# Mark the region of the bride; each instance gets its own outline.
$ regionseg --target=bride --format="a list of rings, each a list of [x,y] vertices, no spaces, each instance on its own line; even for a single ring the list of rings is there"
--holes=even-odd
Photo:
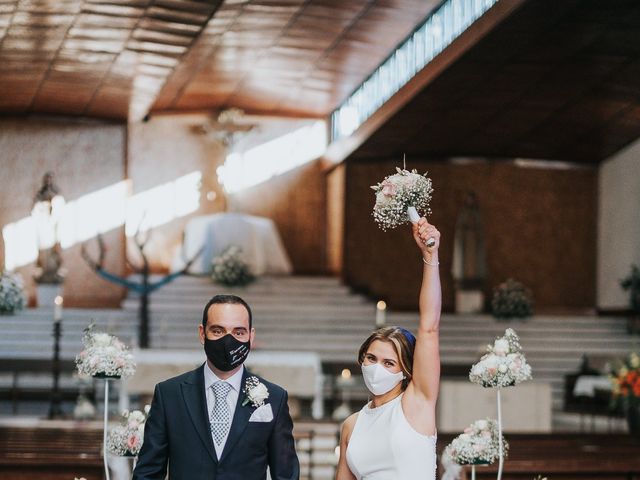
[[[439,325],[441,306],[441,291],[438,267],[438,250],[441,234],[423,218],[412,226],[414,239],[422,254],[423,274],[419,300],[420,316],[417,339],[409,330],[398,327],[383,327],[373,332],[360,347],[358,359],[366,385],[373,399],[358,412],[347,418],[342,426],[340,444],[340,457],[335,480],[392,480],[435,479],[436,459],[436,433],[435,412],[440,376],[439,343]],[[435,238],[435,245],[427,248],[426,241],[430,238]]]

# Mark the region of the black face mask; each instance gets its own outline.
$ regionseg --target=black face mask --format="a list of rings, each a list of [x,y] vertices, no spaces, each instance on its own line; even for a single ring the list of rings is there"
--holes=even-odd
[[[227,334],[216,340],[212,340],[205,338],[204,349],[208,359],[218,369],[225,372],[230,371],[243,363],[246,359],[250,350],[250,341],[244,342],[239,341],[231,334]]]

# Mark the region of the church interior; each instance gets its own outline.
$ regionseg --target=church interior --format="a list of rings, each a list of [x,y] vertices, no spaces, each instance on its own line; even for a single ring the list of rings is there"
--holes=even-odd
[[[640,169],[640,3],[625,0],[0,0],[0,272],[0,478],[8,480],[127,479],[136,460],[106,452],[107,429],[118,423],[122,410],[144,410],[157,383],[201,365],[206,359],[197,335],[204,305],[215,294],[234,293],[252,305],[255,339],[246,366],[287,389],[302,479],[335,479],[340,424],[369,399],[356,358],[361,343],[377,326],[398,325],[416,332],[423,265],[407,224],[383,231],[372,214],[377,194],[371,188],[399,171],[423,173],[433,184],[427,219],[441,231],[439,272],[442,284],[441,375],[437,412],[439,454],[474,420],[499,415],[509,450],[503,465],[465,466],[448,478],[569,479],[640,479]],[[508,328],[517,333],[533,377],[509,388],[484,388],[469,381],[470,369]],[[89,328],[116,336],[135,360],[135,374],[111,379],[79,375],[76,364]],[[436,478],[443,478],[448,466],[439,464]]]

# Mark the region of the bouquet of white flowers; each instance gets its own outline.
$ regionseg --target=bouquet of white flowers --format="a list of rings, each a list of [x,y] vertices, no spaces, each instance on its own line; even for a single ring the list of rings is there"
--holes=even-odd
[[[244,261],[242,257],[242,251],[240,247],[232,245],[223,251],[221,255],[215,258],[212,263],[212,279],[216,282],[226,286],[244,286],[254,280],[254,276],[252,275],[248,266]]]
[[[84,348],[77,356],[75,360],[78,372],[82,375],[87,375],[97,377],[111,377],[118,378],[122,376],[132,376],[135,372],[135,364],[133,356],[122,342],[114,336],[110,334],[102,332],[95,332],[93,323],[84,330],[83,342]]]
[[[144,427],[150,408],[148,404],[143,411],[137,410],[129,411],[125,410],[122,415],[121,423],[109,430],[107,441],[107,447],[108,451],[117,456],[137,456],[142,446],[144,437]]]
[[[467,465],[490,464],[494,462],[498,459],[500,454],[498,425],[496,421],[491,419],[478,420],[465,429],[463,433],[454,439],[445,449],[443,455],[460,465]],[[503,445],[503,453],[505,457],[508,450],[508,444],[503,437],[502,441]],[[443,457],[443,463],[447,463]]]
[[[469,377],[472,382],[477,383],[485,387],[505,387],[512,386],[532,378],[530,365],[527,363],[519,342],[519,338],[513,329],[508,328],[505,332],[505,335],[496,339],[493,345],[488,345],[486,354],[482,356],[479,362],[472,366]]]
[[[0,275],[0,314],[12,314],[25,308],[26,300],[22,278],[19,275],[3,271]]]
[[[409,222],[408,207],[414,207],[419,214],[425,215],[431,213],[429,206],[433,190],[431,179],[424,175],[418,174],[416,170],[409,171],[405,169],[396,168],[397,173],[386,177],[381,183],[371,187],[376,193],[376,200],[373,211],[374,219],[382,230],[392,229]]]

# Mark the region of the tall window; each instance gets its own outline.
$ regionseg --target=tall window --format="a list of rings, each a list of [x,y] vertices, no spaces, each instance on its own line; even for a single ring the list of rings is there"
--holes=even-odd
[[[447,0],[430,15],[424,23],[420,26],[359,86],[331,116],[331,127],[332,141],[349,135],[367,120],[383,104],[446,47],[450,44],[489,8],[499,0]]]

